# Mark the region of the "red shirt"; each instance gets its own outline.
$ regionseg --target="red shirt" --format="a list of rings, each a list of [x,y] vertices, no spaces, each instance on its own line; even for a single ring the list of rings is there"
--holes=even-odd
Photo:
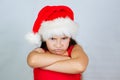
[[[34,68],[34,80],[81,80],[81,74],[70,74],[57,72],[48,70],[44,70],[39,68]],[[68,50],[68,55],[70,56],[72,48],[74,47],[72,45]]]

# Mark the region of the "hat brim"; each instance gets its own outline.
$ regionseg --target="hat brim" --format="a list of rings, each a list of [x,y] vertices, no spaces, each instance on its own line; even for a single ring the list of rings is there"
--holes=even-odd
[[[77,30],[78,30],[78,26],[74,21],[67,17],[65,18],[57,18],[53,20],[47,21],[42,22],[41,26],[38,32],[39,35],[41,35],[43,40],[45,40],[53,36],[54,35],[63,35],[63,34],[67,36],[72,37],[75,41]]]

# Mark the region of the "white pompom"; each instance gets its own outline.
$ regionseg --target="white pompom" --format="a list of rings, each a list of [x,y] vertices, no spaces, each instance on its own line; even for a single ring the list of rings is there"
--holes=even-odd
[[[33,44],[40,45],[41,47],[41,40],[40,35],[36,33],[37,34],[31,33],[29,33],[25,35],[25,37],[29,42]]]

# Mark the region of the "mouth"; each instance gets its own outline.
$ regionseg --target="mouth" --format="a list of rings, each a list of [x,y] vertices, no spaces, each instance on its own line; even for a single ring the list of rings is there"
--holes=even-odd
[[[61,49],[56,49],[53,51],[57,54],[62,54],[63,52],[63,50]]]

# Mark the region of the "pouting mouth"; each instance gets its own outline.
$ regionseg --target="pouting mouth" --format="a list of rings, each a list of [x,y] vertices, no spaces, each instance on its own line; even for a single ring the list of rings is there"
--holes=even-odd
[[[54,53],[57,54],[62,54],[64,51],[61,49],[56,49],[52,51],[56,52]]]

